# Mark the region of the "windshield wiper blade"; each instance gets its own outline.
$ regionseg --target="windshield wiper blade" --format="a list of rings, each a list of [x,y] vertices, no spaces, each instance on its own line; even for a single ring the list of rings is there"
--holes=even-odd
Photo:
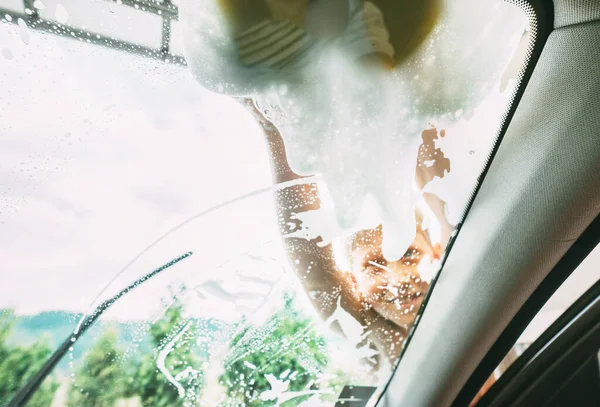
[[[87,315],[76,330],[70,334],[44,364],[36,374],[20,389],[5,407],[24,407],[30,398],[39,387],[44,380],[52,371],[69,349],[87,330],[99,317],[102,313],[112,306],[116,301],[153,277],[183,260],[191,256],[194,253],[190,251],[174,259],[131,283],[114,296],[103,302],[95,309],[93,313]]]

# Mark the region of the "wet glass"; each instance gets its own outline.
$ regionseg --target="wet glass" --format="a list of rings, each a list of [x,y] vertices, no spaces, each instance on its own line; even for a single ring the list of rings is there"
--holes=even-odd
[[[514,91],[533,36],[523,11],[511,4],[490,0],[434,11],[424,40],[396,47],[403,63],[386,73],[366,74],[361,68],[333,83],[323,76],[310,89],[328,109],[314,114],[306,104],[290,115],[290,101],[301,103],[304,89],[295,82],[252,97],[234,98],[205,90],[183,63],[185,25],[159,8],[135,1],[27,2],[25,8],[0,0],[1,37],[0,188],[0,261],[2,265],[0,353],[12,356],[11,365],[0,362],[0,402],[4,403],[97,306],[154,269],[162,271],[122,297],[72,346],[29,405],[51,405],[326,406],[351,401],[372,407],[388,381],[433,278],[493,144]],[[382,225],[381,200],[365,201],[354,228],[340,222],[339,207],[348,204],[344,218],[353,218],[354,203],[343,201],[348,188],[365,184],[356,167],[388,163],[399,173],[371,171],[369,182],[403,183],[410,200],[389,199],[408,209],[409,241],[391,249],[403,251],[398,258],[385,257],[384,245],[394,228]],[[353,86],[359,79],[376,89],[394,80],[384,104],[373,91],[366,102],[389,113],[396,130],[387,134],[362,123],[347,126],[346,118],[363,114]],[[316,151],[299,136],[297,123],[316,123],[337,131],[331,145],[318,159],[327,161],[326,171],[310,171]],[[382,133],[371,145],[364,143],[365,155],[355,148],[369,131]],[[324,89],[346,90],[343,99],[329,100]],[[16,365],[23,368],[18,378],[2,388]],[[464,19],[466,9],[485,18]],[[500,16],[510,16],[514,25],[505,26]],[[391,36],[403,36],[403,31],[390,27]],[[389,5],[376,3],[385,15]],[[159,3],[172,11],[171,2]],[[307,170],[298,175],[295,165]],[[486,58],[494,52],[503,58]]]

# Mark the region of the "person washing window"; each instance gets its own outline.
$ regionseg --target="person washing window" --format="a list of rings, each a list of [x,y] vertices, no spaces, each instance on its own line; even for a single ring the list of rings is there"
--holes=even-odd
[[[423,221],[425,216],[436,217],[428,207],[415,209],[416,227],[414,240],[402,258],[391,262],[384,257],[382,249],[382,227],[358,231],[346,239],[347,269],[336,263],[332,245],[321,246],[321,238],[309,239],[294,237],[284,237],[303,227],[296,217],[298,213],[317,210],[322,206],[317,184],[310,183],[293,186],[277,191],[275,195],[279,228],[292,267],[302,284],[316,310],[325,321],[332,316],[339,305],[366,328],[368,335],[382,357],[391,364],[398,358],[402,343],[414,321],[429,285],[419,272],[419,266],[439,260],[448,241],[433,243],[429,232],[424,229]],[[267,142],[274,184],[303,178],[291,169],[286,159],[285,145],[277,128],[264,117],[248,98],[244,103],[255,116],[263,131]],[[430,176],[430,172],[435,171],[434,167],[422,167],[417,171],[419,178]]]
[[[385,81],[423,41],[433,28],[439,13],[440,0],[377,0],[373,1],[347,0],[202,0],[204,7],[191,7],[189,1],[181,6],[187,50],[189,65],[196,79],[207,89],[235,97],[249,109],[263,129],[269,148],[275,182],[279,183],[300,178],[318,171],[320,167],[305,156],[297,158],[293,155],[301,149],[284,137],[285,130],[302,133],[304,125],[297,120],[312,122],[305,130],[312,133],[345,127],[343,121],[331,121],[327,114],[314,106],[325,99],[323,106],[332,102],[322,92],[322,73],[333,55],[340,55],[354,67],[352,80],[373,85],[368,89],[348,93],[356,111],[370,122],[386,119],[376,111],[389,110]],[[382,226],[357,232],[347,239],[348,268],[337,265],[331,245],[320,245],[322,239],[283,238],[290,262],[317,311],[326,320],[334,315],[339,306],[365,328],[367,338],[379,353],[379,360],[394,364],[428,287],[416,268],[423,262],[439,259],[447,241],[434,244],[424,224],[425,217],[435,219],[446,228],[451,228],[443,215],[443,202],[430,194],[425,200],[432,208],[412,209],[412,222],[407,222],[411,243],[402,248],[404,255],[392,260],[384,255]],[[276,197],[281,235],[285,236],[303,227],[296,214],[321,208],[321,198],[316,184],[302,184],[277,191]],[[417,149],[412,157],[402,159],[414,164],[404,175],[420,189],[432,176],[427,173],[440,167],[413,166],[417,162]],[[279,108],[293,113],[280,122],[272,119]],[[359,130],[375,133],[379,130],[364,126]],[[322,127],[311,125],[320,121],[326,122]],[[273,92],[278,103],[272,103]]]

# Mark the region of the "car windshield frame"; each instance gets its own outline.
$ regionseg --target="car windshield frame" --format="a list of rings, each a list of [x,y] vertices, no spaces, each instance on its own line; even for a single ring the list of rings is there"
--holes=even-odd
[[[4,16],[5,22],[19,25],[21,20],[31,29],[67,38],[87,38],[89,44],[102,46],[118,51],[129,53],[156,60],[179,67],[186,67],[187,64],[183,56],[173,53],[171,44],[172,40],[171,33],[172,23],[178,20],[178,7],[169,0],[161,2],[134,0],[118,0],[116,3],[162,17],[161,42],[160,47],[156,48],[144,46],[109,36],[44,19],[32,0],[23,0],[23,12],[0,8],[0,15]],[[84,318],[79,324],[79,328],[75,330],[75,334],[68,337],[40,371],[15,397],[9,406],[16,406],[25,402],[27,397],[31,395],[56,364],[67,352],[69,342],[73,342],[84,333],[86,329],[94,323],[100,315],[120,298],[144,282],[165,270],[172,265],[189,256],[190,252],[136,280],[110,299],[106,300]],[[494,152],[501,140],[500,136],[496,141],[477,181],[476,187],[463,214],[464,219],[477,192],[478,185],[483,178],[493,158]],[[408,346],[413,333],[418,325],[418,321],[434,288],[436,277],[433,281],[423,304],[418,312],[415,324],[411,326],[401,356]],[[443,270],[444,262],[453,245],[463,222],[456,224],[456,231],[449,242],[440,266],[439,273]],[[515,96],[509,104],[507,113],[503,119],[502,129],[506,128],[519,97]],[[523,89],[526,81],[521,79],[518,89]]]

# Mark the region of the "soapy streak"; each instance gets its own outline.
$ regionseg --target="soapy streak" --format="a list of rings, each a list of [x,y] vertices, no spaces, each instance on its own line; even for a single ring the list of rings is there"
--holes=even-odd
[[[256,280],[269,285],[269,291],[259,295],[263,297],[261,303],[253,308],[243,307],[238,304],[236,299],[241,295],[244,296],[252,296],[252,298],[257,298],[256,294],[253,295],[249,293],[238,293],[232,294],[225,290],[215,281],[209,281],[192,288],[202,299],[207,299],[200,290],[208,283],[213,289],[212,294],[221,299],[234,304],[234,305],[238,311],[245,311],[249,314],[249,319],[265,305],[273,296],[276,287],[280,280],[273,281],[269,281],[256,278]],[[246,343],[243,338],[239,341],[237,346],[230,350],[232,354],[238,351]],[[249,324],[245,324],[238,327],[231,337],[235,337],[241,333]],[[252,351],[249,351],[238,357],[234,361],[239,360]],[[247,277],[238,275],[241,280],[249,279]]]
[[[194,369],[190,366],[189,366],[181,372],[176,375],[174,379],[179,380],[190,375],[191,374],[196,374],[200,373],[198,370]]]
[[[481,36],[473,40],[474,27],[463,24],[464,12],[484,18],[490,6],[479,0],[457,2],[446,0],[440,2],[439,24],[428,22],[417,45],[393,74],[386,70],[370,70],[355,61],[358,50],[353,48],[347,36],[360,40],[369,35],[342,31],[331,40],[320,45],[308,67],[281,71],[277,69],[254,70],[239,63],[239,46],[228,30],[228,17],[220,9],[219,3],[188,1],[181,7],[189,7],[182,22],[185,30],[186,57],[197,80],[206,88],[233,95],[255,96],[265,114],[281,132],[286,144],[290,168],[298,174],[322,173],[330,187],[338,220],[344,229],[355,226],[357,212],[367,193],[373,193],[381,209],[384,234],[382,249],[386,259],[399,259],[413,238],[413,206],[416,195],[412,187],[416,154],[412,156],[412,141],[416,135],[410,119],[422,120],[469,112],[488,91],[496,68],[505,66],[509,56],[514,50],[509,39],[511,34],[525,26],[526,22],[521,10],[498,9],[485,31],[496,32],[500,41],[490,41]],[[377,27],[381,40],[401,53],[405,42],[387,34],[395,31],[393,25]],[[458,54],[471,56],[469,64],[478,68],[463,72],[463,65],[454,63]],[[493,48],[491,53],[478,51]],[[385,178],[383,174],[395,174]]]
[[[271,286],[275,283],[273,281],[262,279],[258,277],[250,276],[240,275],[240,280],[246,281],[247,282],[256,284],[261,285]]]
[[[158,238],[141,251],[134,257],[121,269],[117,273],[101,290],[91,303],[87,311],[82,316],[76,328],[75,333],[77,333],[85,319],[95,307],[94,306],[97,302],[105,293],[112,284],[142,256],[167,237],[191,222],[204,216],[212,213],[223,208],[243,200],[271,191],[276,191],[287,188],[291,186],[314,183],[322,178],[319,176],[312,176],[280,183],[245,194],[239,196],[208,208],[192,216],[186,220],[176,225]]]
[[[180,330],[174,338],[161,350],[157,359],[156,366],[163,374],[168,381],[175,386],[178,392],[179,397],[182,398],[185,396],[185,390],[181,384],[172,376],[168,370],[165,365],[166,358],[173,349],[174,345],[185,333],[190,327],[193,321],[189,321],[184,328]]]
[[[280,350],[273,355],[268,357],[272,360],[275,360],[283,354],[286,354],[294,350],[295,350],[294,345],[303,340],[308,334],[308,330],[313,327],[310,324],[301,331],[295,335],[289,343],[287,348],[284,348]],[[254,349],[245,352],[240,356],[233,360],[229,361],[228,365],[232,365],[233,363],[249,354],[254,353],[261,350],[262,346],[259,345]],[[256,369],[252,374],[248,376],[249,379],[257,375],[270,366],[266,365]],[[238,349],[241,345],[245,345],[247,342],[241,344],[241,340],[239,345],[231,349],[232,353]]]
[[[386,72],[368,71],[332,50],[331,56],[326,57],[315,87],[304,86],[283,96],[274,91],[257,97],[261,109],[277,128],[286,146],[287,160],[292,172],[302,175],[316,173],[323,174],[335,209],[332,219],[336,224],[327,224],[327,233],[348,234],[361,229],[357,224],[366,198],[370,195],[375,203],[380,217],[377,224],[383,224],[384,236],[382,250],[388,259],[400,258],[414,238],[414,204],[419,195],[413,187],[418,144],[415,133],[407,128],[402,117],[397,113],[398,97],[402,94],[395,79]],[[320,98],[315,96],[323,92],[329,94],[331,98]],[[323,236],[324,241],[331,241],[331,236]],[[357,77],[361,79],[360,86],[355,85]],[[270,118],[267,110],[274,113]],[[281,115],[275,107],[280,107]]]
[[[389,273],[394,273],[393,270],[386,266],[380,264],[373,261],[368,261],[368,263],[376,267],[380,268]]]
[[[320,237],[322,240],[315,244],[319,247],[324,247],[332,243],[334,239],[350,235],[358,230],[363,230],[376,228],[379,224],[378,220],[372,216],[370,218],[366,215],[359,219],[355,227],[349,228],[344,228],[340,226],[335,217],[335,213],[329,208],[322,206],[321,208],[292,214],[290,219],[300,221],[300,227],[294,231],[283,235],[282,238],[302,238],[310,241]]]
[[[247,330],[239,340],[237,344],[231,348],[229,352],[231,354],[226,359],[224,364],[226,369],[230,367],[232,364],[250,354],[263,349],[261,339],[270,335],[275,331],[277,321],[271,318],[266,324],[260,327],[245,325],[241,327],[230,337],[234,338],[238,336],[242,330],[248,328]]]
[[[379,352],[371,348],[368,343],[360,347],[360,344],[365,341],[369,334],[363,325],[348,313],[341,305],[341,296],[338,297],[336,309],[330,317],[325,322],[325,326],[331,326],[334,322],[338,323],[346,339],[354,346],[357,351],[356,357],[367,359],[377,355]]]
[[[237,307],[240,300],[251,300],[257,298],[257,296],[263,296],[264,300],[256,309],[260,309],[270,297],[276,285],[279,283],[280,279],[273,281],[262,279],[257,277],[241,275],[238,271],[234,277],[244,282],[252,283],[268,287],[268,291],[264,293],[248,291],[248,292],[237,291],[232,293],[226,290],[220,285],[221,281],[209,280],[191,288],[203,299],[207,299],[203,293],[204,292],[222,300],[232,303]]]
[[[155,324],[166,312],[177,300],[178,298],[175,296],[171,302],[169,303],[164,307],[163,308],[151,322],[151,324]]]
[[[263,391],[260,396],[261,400],[265,401],[270,400],[277,400],[276,404],[272,407],[280,407],[284,403],[295,398],[302,396],[320,394],[325,394],[333,392],[329,389],[323,390],[286,391],[289,387],[289,380],[284,381],[277,379],[273,374],[268,374],[263,377],[265,377],[272,389]]]
[[[262,257],[264,256],[259,256],[251,255],[250,253],[246,252],[247,253],[243,253],[243,255],[253,260],[255,260],[263,262],[268,262],[265,260],[276,261],[276,259],[270,256]]]

